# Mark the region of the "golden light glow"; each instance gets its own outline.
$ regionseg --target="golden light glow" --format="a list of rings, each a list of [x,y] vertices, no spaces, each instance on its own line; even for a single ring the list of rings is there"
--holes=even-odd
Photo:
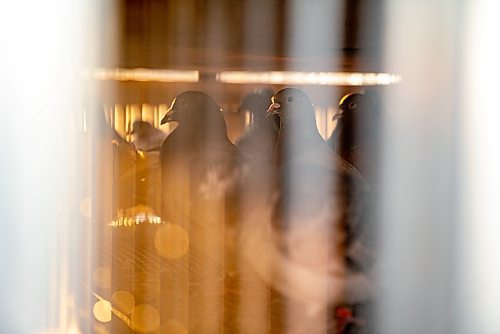
[[[253,116],[252,113],[248,111],[245,111],[245,127],[247,128],[252,124],[253,118],[252,120]]]
[[[112,295],[111,299],[113,307],[120,311],[121,312],[126,315],[130,315],[132,312],[135,306],[135,300],[132,294],[126,291],[120,290],[116,291]]]
[[[108,226],[117,227],[131,227],[145,223],[154,224],[164,224],[160,217],[155,214],[153,210],[149,206],[143,205],[137,205],[126,210],[120,209],[118,210],[116,219],[111,222]]]
[[[148,104],[142,104],[141,116],[141,120],[149,123],[153,125],[155,125],[155,118],[156,108],[154,105]]]
[[[162,328],[164,334],[188,334],[188,332],[186,328],[179,322],[173,319],[168,319]]]
[[[158,114],[156,119],[155,120],[155,125],[158,129],[159,128],[167,130],[164,132],[169,133],[170,131],[170,126],[171,122],[168,122],[162,125],[161,126],[160,121],[165,115],[168,111],[170,107],[169,105],[165,104],[159,104],[158,107]]]
[[[94,317],[99,321],[102,322],[107,322],[111,321],[112,314],[112,310],[111,303],[107,301],[103,300],[100,300],[95,303],[93,310]]]
[[[142,304],[135,307],[131,316],[131,325],[134,330],[142,332],[149,332],[154,331],[158,329],[160,324],[160,316],[157,310],[153,306],[146,304]]]
[[[177,225],[169,223],[164,226],[156,231],[155,238],[155,247],[158,253],[162,256],[168,259],[176,259],[181,257],[187,253],[189,246],[189,237],[186,232],[183,228]]]
[[[249,84],[259,84],[322,85],[347,86],[363,86],[386,85],[394,84],[401,81],[401,76],[396,74],[375,72],[311,72],[277,71],[258,72],[252,71],[221,71],[216,73],[216,81],[224,83]],[[199,71],[193,70],[151,69],[142,68],[128,69],[121,68],[107,69],[102,68],[89,72],[84,72],[82,76],[107,81],[128,81],[151,82],[199,82]]]
[[[126,130],[126,106],[125,106],[121,104],[117,104],[114,106],[113,113],[113,117],[110,118],[113,120],[113,124],[114,128],[122,138],[126,138],[127,131]]]
[[[223,71],[216,74],[216,80],[225,83],[250,84],[265,84],[310,85],[323,85],[346,86],[363,86],[386,85],[394,84],[401,81],[401,76],[396,74],[384,73],[339,72],[303,72],[281,71],[258,72],[238,71]]]
[[[111,287],[111,269],[107,267],[99,267],[94,270],[93,275],[93,280],[95,285],[99,288],[106,289]]]
[[[166,69],[151,69],[141,68],[129,69],[117,68],[115,69],[95,69],[90,75],[87,73],[82,74],[85,76],[90,76],[95,79],[100,80],[128,81],[167,82],[199,82],[199,71],[185,71]]]

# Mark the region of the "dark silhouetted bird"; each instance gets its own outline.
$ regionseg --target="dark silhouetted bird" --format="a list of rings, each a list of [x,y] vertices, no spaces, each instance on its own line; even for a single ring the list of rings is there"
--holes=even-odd
[[[281,127],[277,142],[274,162],[277,166],[281,166],[292,160],[294,161],[305,158],[309,161],[315,164],[327,164],[339,171],[343,171],[353,174],[358,174],[357,169],[336,154],[332,154],[330,150],[319,133],[317,129],[313,106],[309,98],[303,91],[293,88],[285,88],[273,95],[271,104],[268,109],[268,115],[278,115],[281,120]]]
[[[132,143],[136,150],[148,151],[159,150],[163,142],[167,136],[166,134],[149,123],[144,121],[135,121],[132,125],[132,129],[130,133],[132,136]]]
[[[161,123],[176,122],[178,125],[162,144],[160,152],[162,195],[162,218],[185,230],[189,238],[189,248],[187,254],[176,260],[164,259],[165,270],[161,278],[163,303],[161,308],[162,318],[189,319],[190,331],[197,332],[220,332],[219,316],[230,312],[223,311],[225,287],[229,284],[224,280],[232,259],[228,254],[226,240],[234,239],[233,225],[228,196],[233,183],[237,180],[236,171],[237,148],[228,140],[225,121],[220,108],[207,94],[197,91],[187,91],[176,97]]]
[[[362,93],[351,93],[344,96],[339,103],[339,112],[333,117],[337,119],[337,125],[332,135],[327,142],[332,149],[358,169],[370,186],[370,193],[369,200],[364,209],[365,216],[370,217],[370,224],[366,224],[363,229],[357,231],[351,247],[349,249],[351,258],[358,259],[357,263],[364,267],[374,262],[374,252],[376,241],[377,215],[378,185],[378,171],[380,147],[380,137],[381,113],[380,102],[374,93],[369,91]],[[370,313],[373,309],[373,304],[368,302],[355,305],[358,315],[369,321]]]
[[[160,150],[160,155],[162,171],[162,180],[166,185],[172,182],[168,175],[169,171],[182,166],[182,172],[190,171],[189,177],[196,177],[197,191],[207,195],[214,195],[224,190],[233,170],[235,157],[237,156],[237,148],[228,140],[226,125],[220,107],[205,93],[197,91],[189,91],[176,96],[169,110],[160,123],[175,122],[179,125],[167,138],[163,143]]]
[[[272,91],[268,89],[253,91],[245,96],[239,108],[239,112],[247,112],[250,117],[250,126],[244,134],[236,143],[237,147],[244,152],[257,157],[267,160],[271,160],[273,155],[279,130],[279,118],[276,114],[266,118],[266,113],[268,108],[271,103]]]
[[[372,181],[376,174],[379,137],[380,111],[375,100],[370,95],[363,93],[351,93],[344,96],[339,103],[339,112],[334,116],[337,120],[337,125],[332,135],[327,142],[330,147],[341,156],[357,168],[368,180]]]
[[[293,88],[286,88],[274,93],[268,112],[281,117],[281,126],[277,142],[274,162],[276,179],[274,185],[262,184],[254,187],[256,195],[247,197],[249,209],[242,214],[241,243],[250,266],[269,284],[306,310],[303,314],[305,321],[314,321],[315,314],[334,305],[361,301],[370,297],[372,292],[372,282],[361,268],[360,259],[350,257],[350,247],[355,244],[356,233],[365,219],[363,208],[368,189],[364,180],[356,169],[329,148],[317,130],[313,106],[309,98],[303,91]],[[248,184],[257,184],[255,176]]]

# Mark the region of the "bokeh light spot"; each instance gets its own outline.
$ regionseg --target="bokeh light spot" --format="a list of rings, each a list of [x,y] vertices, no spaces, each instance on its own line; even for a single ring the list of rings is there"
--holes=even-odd
[[[157,230],[155,237],[155,247],[159,254],[164,257],[170,259],[176,259],[181,257],[187,253],[189,246],[189,238],[185,230],[179,226],[174,224],[169,223]]]
[[[112,313],[111,303],[107,301],[103,300],[99,300],[94,306],[93,311],[94,316],[98,321],[103,322],[107,322],[111,321]]]
[[[130,315],[132,312],[135,306],[135,300],[132,294],[126,291],[120,290],[118,290],[112,294],[112,296],[111,300],[114,307],[119,311],[126,315]]]
[[[160,324],[160,316],[157,310],[153,306],[146,304],[142,304],[135,307],[131,315],[131,323],[132,327],[135,331],[146,332],[154,331],[158,329]]]

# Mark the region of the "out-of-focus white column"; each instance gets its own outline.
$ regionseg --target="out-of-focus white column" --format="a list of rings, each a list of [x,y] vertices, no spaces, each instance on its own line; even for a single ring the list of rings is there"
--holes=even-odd
[[[466,1],[465,42],[463,47],[464,61],[464,74],[462,84],[463,95],[461,100],[464,107],[462,121],[462,140],[463,178],[464,185],[461,193],[462,215],[458,251],[455,259],[457,279],[456,322],[455,333],[500,333],[500,319],[499,315],[500,303],[500,182],[500,108],[497,101],[498,95],[498,79],[500,75],[500,45],[496,42],[500,28],[498,13],[500,9],[500,2],[492,0]]]
[[[458,165],[455,152],[463,148],[458,147],[456,122],[461,107],[457,101],[460,76],[460,42],[461,27],[459,6],[456,1],[434,1],[386,0],[385,65],[389,72],[401,74],[402,83],[386,88],[384,98],[385,106],[383,136],[380,210],[377,263],[380,291],[377,311],[378,333],[447,333],[450,329],[450,312],[454,281],[453,270],[455,264],[450,260],[454,251],[456,230],[456,194]]]
[[[79,205],[74,199],[80,178],[71,178],[71,172],[80,169],[75,164],[79,152],[74,150],[75,136],[85,130],[81,113],[81,94],[84,89],[76,74],[93,50],[92,32],[95,26],[90,19],[93,1],[1,1],[0,6],[0,144],[1,148],[0,187],[1,232],[0,237],[0,333],[78,333],[75,297],[83,287],[75,285],[74,269],[79,267],[76,231],[80,222]],[[82,120],[73,124],[78,126],[71,129],[70,118]],[[80,110],[77,118],[69,113]]]

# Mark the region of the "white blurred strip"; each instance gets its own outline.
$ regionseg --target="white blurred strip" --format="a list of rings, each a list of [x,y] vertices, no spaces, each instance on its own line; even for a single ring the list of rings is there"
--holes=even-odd
[[[458,333],[500,333],[500,262],[499,258],[500,250],[500,130],[500,108],[495,99],[498,93],[498,78],[500,74],[500,44],[496,42],[500,28],[500,21],[498,17],[500,10],[500,2],[495,0],[470,0],[466,9],[467,16],[465,53],[464,104],[463,126],[464,150],[464,170],[465,184],[462,202],[464,206],[463,227],[461,234],[460,265],[458,275],[460,279],[459,294],[460,313],[458,317]]]
[[[401,81],[401,76],[396,74],[384,73],[339,72],[306,72],[284,71],[254,72],[246,71],[223,71],[216,74],[216,80],[225,83],[250,84],[275,84],[298,85],[323,85],[346,86],[362,86],[389,85],[397,83]]]
[[[97,69],[91,72],[92,73],[86,72],[82,73],[84,77],[91,77],[98,80],[131,81],[160,82],[199,82],[199,71],[187,71],[164,69],[147,69],[143,68],[129,69],[117,68],[115,69]]]
[[[380,290],[377,312],[377,333],[404,334],[439,333],[450,333],[450,315],[453,305],[450,301],[450,291],[455,279],[452,273],[454,264],[450,259],[454,253],[453,239],[457,225],[453,219],[455,188],[457,182],[453,152],[456,144],[456,131],[454,120],[457,116],[457,63],[458,53],[457,42],[458,28],[463,24],[457,16],[457,2],[428,0],[414,1],[388,0],[385,4],[385,65],[400,73],[404,79],[400,84],[389,87],[384,91],[383,144],[381,155],[380,195],[376,200],[379,206],[377,267]]]
[[[91,18],[93,1],[78,0],[69,2],[55,0],[29,1],[0,1],[0,71],[2,79],[0,83],[0,110],[3,125],[0,134],[2,161],[0,165],[0,205],[2,221],[2,232],[0,236],[0,295],[2,299],[0,306],[0,333],[70,332],[78,315],[73,296],[79,295],[74,286],[80,286],[82,277],[74,277],[82,264],[75,260],[78,250],[75,229],[82,230],[75,209],[75,190],[81,177],[70,178],[70,171],[75,170],[74,157],[81,153],[74,150],[74,140],[70,127],[70,112],[75,109],[78,93],[84,89],[67,75],[70,69],[79,68],[88,54],[92,54],[91,43],[85,44],[95,25]]]

